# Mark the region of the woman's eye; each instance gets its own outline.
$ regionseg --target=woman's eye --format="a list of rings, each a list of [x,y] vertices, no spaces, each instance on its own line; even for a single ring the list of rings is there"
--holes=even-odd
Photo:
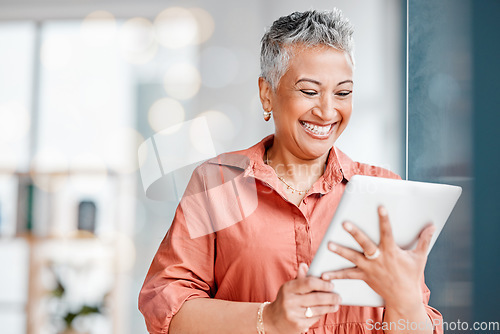
[[[313,96],[317,95],[317,92],[316,91],[308,90],[301,90],[302,93],[309,96]]]
[[[351,94],[353,92],[351,91],[342,91],[337,93],[338,96],[345,97]]]

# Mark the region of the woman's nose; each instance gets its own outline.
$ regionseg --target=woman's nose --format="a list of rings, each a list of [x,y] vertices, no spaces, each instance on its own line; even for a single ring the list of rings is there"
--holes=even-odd
[[[324,96],[320,101],[320,102],[315,109],[314,107],[313,114],[314,114],[324,120],[330,120],[334,119],[338,112],[336,108],[336,103],[334,97],[328,96]]]

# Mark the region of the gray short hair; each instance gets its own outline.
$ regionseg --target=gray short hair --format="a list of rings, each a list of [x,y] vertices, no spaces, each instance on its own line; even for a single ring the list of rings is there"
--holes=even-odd
[[[279,81],[288,68],[292,49],[289,47],[295,44],[311,47],[325,45],[344,52],[348,55],[354,66],[354,60],[353,53],[354,49],[353,34],[353,27],[347,18],[345,18],[340,10],[336,8],[330,11],[320,11],[312,10],[304,12],[295,12],[287,16],[281,17],[274,22],[264,35],[261,41],[261,54],[260,58],[261,68],[261,76],[270,83],[274,91],[277,87]]]

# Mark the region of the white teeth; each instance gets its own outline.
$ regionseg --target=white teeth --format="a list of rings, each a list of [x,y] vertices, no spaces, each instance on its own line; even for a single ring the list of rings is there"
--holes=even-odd
[[[324,126],[319,126],[315,125],[302,121],[301,120],[301,124],[306,128],[312,132],[319,135],[326,135],[329,131],[330,130],[332,125]]]

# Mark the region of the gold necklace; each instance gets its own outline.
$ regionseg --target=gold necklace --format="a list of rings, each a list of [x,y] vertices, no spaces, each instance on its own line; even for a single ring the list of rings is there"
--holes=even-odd
[[[307,193],[310,189],[310,188],[306,190],[300,190],[296,189],[287,183],[282,177],[277,174],[273,167],[269,164],[268,156],[268,152],[266,149],[266,164],[272,167],[275,173],[279,180],[287,186],[287,189],[291,190],[293,194],[294,193],[298,193],[299,195],[303,195]]]

